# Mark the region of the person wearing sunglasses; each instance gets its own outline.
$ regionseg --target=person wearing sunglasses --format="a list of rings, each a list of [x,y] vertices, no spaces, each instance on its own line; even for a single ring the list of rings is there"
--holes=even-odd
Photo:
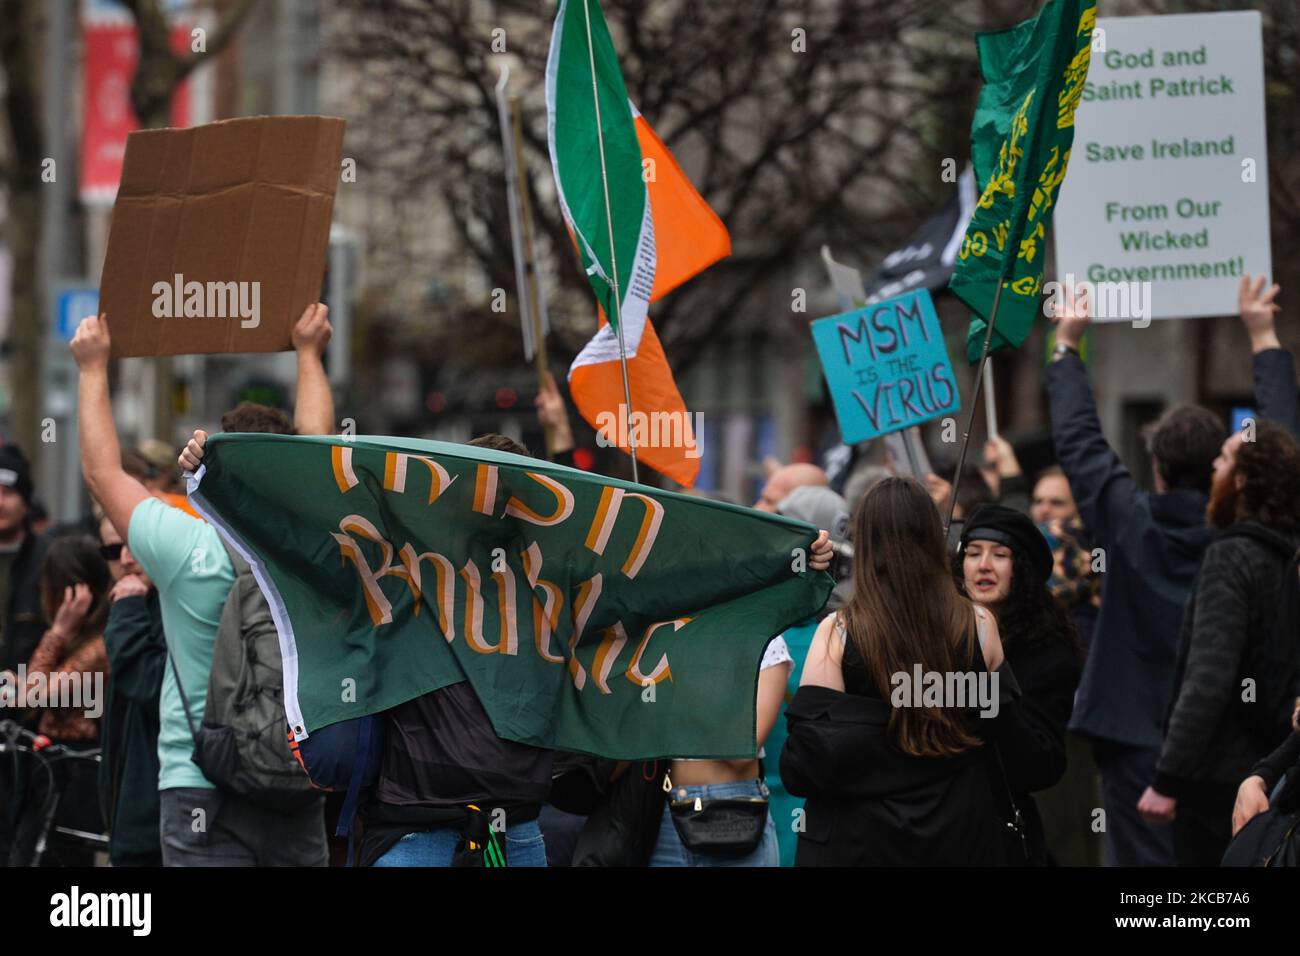
[[[100,554],[108,564],[114,584],[109,595],[110,607],[103,637],[110,667],[101,733],[102,758],[98,778],[99,800],[110,835],[109,855],[112,866],[161,866],[158,736],[159,732],[159,701],[167,656],[158,591],[111,522],[105,517],[99,525]]]

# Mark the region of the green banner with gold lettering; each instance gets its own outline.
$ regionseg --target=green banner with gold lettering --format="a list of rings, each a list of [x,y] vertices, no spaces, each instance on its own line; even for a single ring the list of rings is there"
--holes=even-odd
[[[1045,234],[1068,163],[1074,136],[1074,115],[1082,96],[1090,62],[1096,16],[1095,0],[1049,0],[1037,17],[1004,31],[981,34],[976,37],[983,83],[972,125],[972,162],[981,195],[960,249],[949,288],[975,312],[968,333],[968,359],[973,363],[979,359],[996,290],[1003,286],[990,350],[1020,346],[1028,335],[1038,314],[1046,251]]]
[[[622,759],[657,756],[744,757],[755,754],[755,707],[759,662],[770,638],[821,609],[832,585],[829,575],[807,569],[816,529],[775,515],[612,479],[534,459],[460,444],[381,437],[298,437],[264,434],[212,435],[190,498],[250,562],[275,617],[285,661],[285,714],[299,736],[342,720],[375,713],[465,679],[473,686],[500,737],[519,742]]]

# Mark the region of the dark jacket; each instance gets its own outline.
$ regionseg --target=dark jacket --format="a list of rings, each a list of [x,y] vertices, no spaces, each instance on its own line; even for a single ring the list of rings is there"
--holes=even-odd
[[[1154,788],[1162,794],[1184,800],[1232,803],[1238,786],[1255,762],[1273,750],[1288,729],[1284,726],[1265,731],[1256,711],[1263,703],[1243,701],[1243,680],[1249,676],[1262,684],[1271,675],[1250,673],[1250,644],[1266,639],[1272,632],[1285,556],[1264,542],[1242,534],[1228,534],[1212,542],[1207,551],[1182,623],[1176,670],[1177,682],[1168,717]],[[1282,534],[1292,551],[1300,545],[1300,533]]]
[[[0,670],[15,670],[19,664],[26,664],[36,649],[47,627],[40,601],[39,575],[49,543],[48,537],[34,535],[28,532],[12,564],[8,607],[0,610]]]
[[[155,589],[146,596],[124,597],[113,604],[108,617],[104,637],[109,663],[106,709],[101,727],[102,757],[99,772],[100,804],[111,836],[110,857],[113,866],[161,865],[158,777],[159,696],[167,657],[158,596]]]
[[[1023,695],[1018,705],[999,717],[998,744],[1009,784],[1025,822],[1031,862],[1036,865],[1047,865],[1048,854],[1041,816],[1031,794],[1052,787],[1064,776],[1067,766],[1065,736],[1081,671],[1080,655],[1062,641],[1050,638],[1032,640],[1006,634],[1005,653]]]
[[[1142,491],[1103,436],[1085,366],[1077,356],[1068,355],[1048,366],[1047,379],[1055,450],[1093,543],[1104,549],[1106,557],[1101,606],[1075,704],[1070,729],[1086,735],[1136,747],[1159,748],[1164,713],[1172,694],[1179,626],[1203,554],[1213,537],[1205,522],[1206,494],[1185,489],[1157,495]],[[1297,416],[1295,373],[1290,353],[1269,349],[1253,358],[1259,414],[1294,429]]]
[[[1007,865],[1012,859],[1005,833],[1006,790],[987,745],[950,758],[920,758],[901,753],[888,741],[887,726],[892,707],[889,701],[809,685],[800,688],[786,710],[789,733],[780,757],[780,774],[790,794],[806,797],[804,831],[799,834],[796,866],[950,866]],[[976,732],[992,731],[1014,708],[1020,692],[1008,666],[999,669],[1000,713],[997,719],[973,720]]]

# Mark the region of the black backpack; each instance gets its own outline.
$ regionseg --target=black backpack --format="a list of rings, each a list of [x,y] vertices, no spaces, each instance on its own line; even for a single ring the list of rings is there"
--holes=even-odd
[[[1268,632],[1247,643],[1241,664],[1241,674],[1255,678],[1257,698],[1249,710],[1251,721],[1261,733],[1273,739],[1282,739],[1290,730],[1291,718],[1300,694],[1300,551],[1294,543],[1275,531],[1257,522],[1246,521],[1236,523],[1223,532],[1223,537],[1246,537],[1263,544],[1278,555],[1280,574],[1272,626]]]
[[[283,700],[282,660],[276,627],[269,607],[246,560],[226,546],[237,575],[225,602],[214,644],[211,673],[202,723],[197,729],[173,659],[171,664],[194,741],[193,760],[207,779],[223,792],[234,794],[264,808],[287,814],[301,811],[323,799],[289,746]]]

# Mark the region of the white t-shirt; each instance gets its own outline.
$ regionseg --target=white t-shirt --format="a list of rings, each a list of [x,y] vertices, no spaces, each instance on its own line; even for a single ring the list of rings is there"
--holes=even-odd
[[[783,635],[778,635],[768,644],[760,666],[760,672],[771,667],[787,662],[793,664],[793,659]]]

